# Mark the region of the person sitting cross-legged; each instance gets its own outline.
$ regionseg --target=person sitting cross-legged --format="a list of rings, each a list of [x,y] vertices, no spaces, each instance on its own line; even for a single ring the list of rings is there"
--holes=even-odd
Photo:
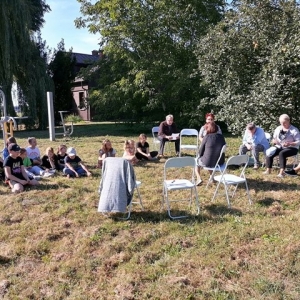
[[[259,152],[265,152],[270,146],[268,141],[265,136],[265,133],[263,129],[257,126],[252,122],[247,125],[246,128],[243,138],[243,144],[240,146],[239,150],[239,154],[241,155],[245,154],[249,151],[252,153],[254,161],[254,165],[253,169],[258,169],[260,165],[259,158]]]

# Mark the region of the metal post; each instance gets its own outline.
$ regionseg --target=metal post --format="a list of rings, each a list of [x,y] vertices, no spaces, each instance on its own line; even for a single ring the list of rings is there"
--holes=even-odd
[[[3,120],[1,120],[3,130],[3,134],[4,148],[6,147],[6,133],[4,129],[5,125],[6,126],[5,122],[7,121],[7,111],[6,98],[4,93],[1,88],[0,91],[0,98],[2,98],[3,104],[3,118],[4,116]]]
[[[53,93],[51,92],[47,92],[47,97],[48,115],[49,133],[49,137],[50,141],[54,141],[55,139],[55,135],[54,118],[53,100]]]

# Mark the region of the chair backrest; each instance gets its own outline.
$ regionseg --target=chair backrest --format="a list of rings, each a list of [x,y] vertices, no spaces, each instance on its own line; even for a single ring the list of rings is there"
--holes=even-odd
[[[195,129],[182,129],[180,133],[180,136],[186,135],[188,136],[192,136],[196,135],[198,138],[198,131]]]
[[[154,126],[156,127],[152,127],[152,133],[153,135],[158,133],[159,131],[159,126]]]
[[[271,137],[270,133],[265,132],[265,136],[269,143],[271,141]]]
[[[171,158],[166,161],[165,164],[164,168],[166,169],[171,168],[178,168],[192,166],[190,167],[195,167],[196,163],[195,158],[191,157],[174,157],[176,158]]]
[[[213,168],[216,169],[220,169],[221,165],[220,167],[219,162],[223,155],[223,152],[224,154],[227,148],[227,146],[225,143],[221,149],[219,157],[217,162],[216,163],[215,167]]]
[[[240,173],[240,177],[245,177],[244,173],[249,161],[249,156],[245,154],[246,155],[242,155],[232,156],[227,160],[225,168],[223,172],[223,174],[228,173],[228,166],[241,166],[242,168]]]

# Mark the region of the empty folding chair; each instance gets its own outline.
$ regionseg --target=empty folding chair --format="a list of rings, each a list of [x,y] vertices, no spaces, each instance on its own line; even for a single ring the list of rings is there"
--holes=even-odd
[[[157,136],[159,131],[159,127],[158,126],[156,127],[152,127],[152,133],[153,141],[153,145],[156,150],[159,148],[156,146],[160,144],[159,138],[158,140]]]
[[[181,153],[182,149],[195,151],[195,156],[197,155],[198,145],[198,131],[195,129],[182,129],[180,133],[180,141],[179,156],[181,156]],[[191,138],[190,139],[188,145],[187,142],[187,137]]]
[[[141,183],[140,181],[136,181],[135,175],[133,167],[127,160],[122,158],[108,157],[103,162],[102,173],[102,177],[99,188],[100,198],[98,208],[98,212],[106,213],[113,212],[117,212],[126,213],[127,210],[127,215],[124,219],[129,219],[131,212],[133,202],[139,204],[143,210],[143,206],[139,190],[139,187]],[[135,189],[137,189],[138,201],[133,201],[133,194]]]
[[[171,202],[188,202],[190,207],[192,202],[193,197],[194,195],[197,214],[199,214],[200,210],[199,202],[198,198],[197,189],[195,184],[194,175],[196,163],[194,158],[190,157],[177,157],[175,158],[171,158],[167,160],[164,166],[163,196],[163,201],[162,205],[166,204],[169,217],[173,219],[183,218],[188,216],[173,216],[171,213]],[[173,191],[178,191],[181,190],[190,190],[190,197],[187,199],[171,199],[169,194]],[[191,179],[185,179],[184,172],[184,168],[187,168],[186,172],[190,173]],[[179,171],[177,176],[176,168],[178,172]],[[170,178],[171,176],[172,173],[172,178]]]
[[[229,197],[229,187],[233,186],[233,191],[231,195],[231,197],[233,197],[239,184],[244,184],[245,186],[248,198],[250,204],[253,204],[252,203],[249,192],[247,181],[245,175],[245,170],[247,166],[249,160],[249,156],[247,155],[236,155],[238,156],[233,156],[229,158],[223,171],[221,174],[222,175],[214,176],[214,180],[218,182],[216,189],[214,193],[212,201],[216,198],[217,193],[221,184],[224,186],[225,192],[226,197],[229,209],[231,205]],[[230,166],[239,166],[241,167],[241,171],[239,175],[232,174],[233,171],[228,168]]]

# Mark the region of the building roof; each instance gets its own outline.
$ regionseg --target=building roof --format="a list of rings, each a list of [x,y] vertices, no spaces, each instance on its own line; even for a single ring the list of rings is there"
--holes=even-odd
[[[99,55],[84,54],[80,53],[72,53],[72,57],[75,57],[76,59],[76,63],[79,64],[90,64],[94,63],[94,62],[99,60]]]

